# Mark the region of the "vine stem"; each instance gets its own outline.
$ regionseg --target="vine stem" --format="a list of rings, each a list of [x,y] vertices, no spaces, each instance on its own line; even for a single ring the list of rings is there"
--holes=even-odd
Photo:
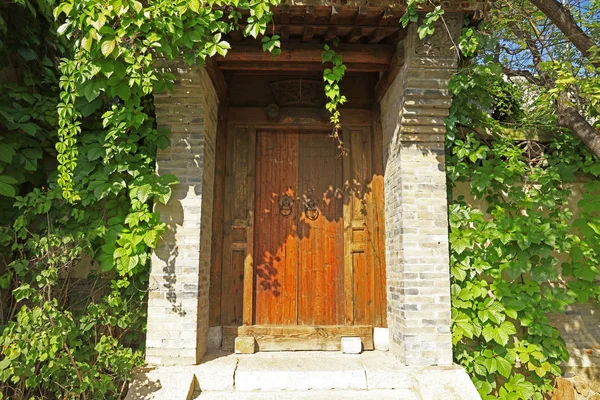
[[[66,342],[67,341],[63,341],[63,347],[67,354],[69,358],[71,364],[75,370],[77,376],[81,387],[83,386],[83,382],[81,374],[79,370],[73,357],[69,347]],[[87,400],[87,396],[86,396],[85,392],[82,392],[83,400]]]

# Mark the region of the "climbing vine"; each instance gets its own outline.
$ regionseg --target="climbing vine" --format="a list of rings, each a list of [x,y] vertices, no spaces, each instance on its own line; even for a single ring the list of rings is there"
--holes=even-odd
[[[324,69],[323,76],[325,83],[325,94],[328,100],[325,107],[330,114],[330,121],[333,125],[331,136],[336,139],[340,151],[342,155],[346,155],[347,151],[343,146],[340,129],[341,127],[339,106],[347,102],[346,98],[341,92],[339,84],[345,75],[346,67],[343,63],[343,57],[335,52],[334,48],[338,46],[340,40],[336,38],[332,43],[333,47],[327,44],[324,45],[324,50],[322,53],[322,63],[332,62],[332,68],[328,68]]]
[[[136,152],[134,148],[120,148],[120,142],[148,123],[148,117],[141,109],[142,99],[156,90],[160,90],[171,85],[174,77],[157,71],[152,66],[157,57],[172,59],[181,55],[189,63],[201,63],[208,57],[227,54],[230,46],[223,36],[234,30],[241,30],[242,12],[248,11],[250,15],[244,22],[243,35],[256,38],[266,32],[266,26],[271,20],[270,6],[279,4],[279,0],[249,2],[241,0],[199,2],[199,0],[157,1],[145,3],[135,0],[71,1],[66,0],[54,9],[55,18],[66,18],[58,30],[74,44],[74,56],[61,62],[61,100],[59,107],[58,180],[65,199],[72,202],[81,200],[81,196],[72,178],[78,161],[77,139],[80,132],[81,110],[76,106],[77,99],[84,97],[90,103],[103,94],[115,99],[110,109],[102,115],[103,126],[107,133],[103,146],[105,163],[114,162],[113,154]],[[277,55],[279,49],[278,37],[264,37],[262,46]]]

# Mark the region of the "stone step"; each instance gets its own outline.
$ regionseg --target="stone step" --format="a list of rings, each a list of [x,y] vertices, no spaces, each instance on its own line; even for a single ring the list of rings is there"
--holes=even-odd
[[[288,391],[243,392],[203,392],[192,399],[205,400],[422,400],[420,396],[409,390],[376,390],[362,391],[356,390],[352,391],[340,390],[333,391],[327,390],[322,391],[306,391],[302,392]]]
[[[391,356],[387,353],[375,351],[356,355],[348,354],[316,352],[294,352],[262,353],[246,356],[239,356],[235,372],[235,391],[279,391],[343,390],[402,389],[414,391],[419,384],[409,368],[397,364]],[[201,390],[208,389],[203,383],[202,377],[197,375]]]
[[[201,400],[220,399],[278,400],[297,399],[336,400],[353,399],[368,400],[372,399],[441,400],[481,400],[473,384],[463,369],[457,366],[434,367],[401,365],[389,352],[371,351],[360,354],[342,354],[338,352],[306,352],[278,352],[247,355],[220,353],[215,353],[205,358],[200,365],[190,366],[149,368],[139,370],[134,377],[126,400],[187,400],[197,398]]]
[[[341,356],[315,358],[311,357],[250,357],[240,358],[235,376],[235,390],[240,391],[253,391],[257,390],[266,391],[289,390],[295,391],[310,390],[367,390],[367,381],[365,371],[358,358],[351,356],[347,357]]]

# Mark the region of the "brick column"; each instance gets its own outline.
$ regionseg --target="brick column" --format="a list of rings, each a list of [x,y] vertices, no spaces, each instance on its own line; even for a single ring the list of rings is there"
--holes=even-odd
[[[156,112],[158,125],[171,129],[170,146],[157,154],[157,169],[159,174],[171,173],[177,176],[180,183],[174,187],[172,196],[168,204],[156,206],[168,228],[152,257],[149,287],[146,361],[151,364],[167,365],[176,364],[197,364],[207,348],[208,313],[210,266],[212,209],[214,180],[214,162],[218,99],[209,77],[203,68],[191,67],[179,60],[156,66],[176,75],[176,83],[174,91],[155,95]]]
[[[419,40],[414,23],[406,39],[400,45],[404,46],[405,64],[381,102],[385,173],[384,177],[385,197],[388,322],[390,330],[390,349],[406,365],[448,365],[452,363],[450,287],[446,180],[444,152],[445,120],[452,100],[447,89],[448,81],[456,70],[456,59],[451,38],[456,39],[462,25],[462,15],[446,15],[445,20],[451,34],[442,23],[437,24],[434,35],[423,40]]]

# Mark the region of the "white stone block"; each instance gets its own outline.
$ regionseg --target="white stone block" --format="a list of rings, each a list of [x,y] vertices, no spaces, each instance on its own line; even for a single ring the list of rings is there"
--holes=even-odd
[[[389,351],[389,329],[387,328],[375,327],[373,333],[374,349],[382,351]]]
[[[343,353],[348,354],[360,354],[362,351],[362,343],[360,337],[341,337],[341,348]]]
[[[254,354],[257,350],[257,344],[255,338],[251,336],[237,336],[234,341],[234,349],[236,354]]]
[[[210,351],[219,350],[221,349],[222,341],[222,327],[220,326],[216,326],[212,327],[208,327],[208,350]]]

